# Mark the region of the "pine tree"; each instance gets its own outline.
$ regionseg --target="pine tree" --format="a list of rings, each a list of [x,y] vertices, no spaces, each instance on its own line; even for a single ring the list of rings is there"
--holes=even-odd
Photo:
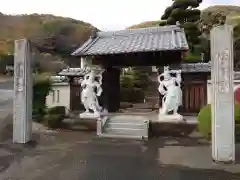
[[[180,23],[181,27],[185,29],[185,31],[189,46],[190,50],[191,53],[198,51],[198,45],[200,42],[199,35],[200,37],[201,33],[198,27],[200,19],[201,11],[197,9],[202,2],[202,0],[173,0],[173,4],[169,7],[167,7],[161,19],[166,21],[167,26],[168,25],[174,25],[178,22]],[[161,23],[160,26],[165,24]]]

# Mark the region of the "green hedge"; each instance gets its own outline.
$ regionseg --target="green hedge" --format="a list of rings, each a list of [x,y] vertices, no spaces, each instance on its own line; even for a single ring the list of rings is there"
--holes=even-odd
[[[201,109],[198,115],[198,129],[201,134],[207,138],[210,138],[211,136],[211,105],[209,104],[207,105]],[[235,131],[238,136],[240,133],[240,106],[237,104],[236,103],[234,108],[235,124]]]
[[[200,62],[201,60],[201,55],[189,53],[184,59],[184,62],[191,63]]]
[[[134,86],[134,79],[133,75],[125,75],[120,77],[120,82],[121,88],[133,88]]]
[[[43,75],[39,75],[35,74],[33,77],[33,116],[34,120],[39,121],[41,121],[46,113],[47,113],[46,100],[47,95],[50,93],[52,85],[51,81],[49,77],[50,76]]]
[[[120,100],[123,102],[142,102],[144,99],[144,91],[142,87],[141,89],[142,82],[137,79],[132,75],[124,75],[126,76],[121,76],[121,80],[120,95]]]

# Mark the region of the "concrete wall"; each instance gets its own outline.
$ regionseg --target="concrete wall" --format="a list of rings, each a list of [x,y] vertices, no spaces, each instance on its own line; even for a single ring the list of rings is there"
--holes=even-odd
[[[212,97],[211,93],[212,89],[211,82],[212,81],[208,80],[207,87],[207,103],[210,104],[211,102],[211,95]],[[240,88],[240,80],[234,80],[234,91],[239,88]]]
[[[70,108],[70,87],[68,83],[54,83],[52,89],[54,90],[47,96],[46,100],[46,104],[48,107],[61,106],[65,106],[68,111]]]

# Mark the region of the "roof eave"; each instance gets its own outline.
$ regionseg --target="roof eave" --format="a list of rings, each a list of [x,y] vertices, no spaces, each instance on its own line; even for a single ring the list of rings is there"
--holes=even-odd
[[[183,51],[187,51],[190,49],[187,47],[180,47],[182,48],[170,49],[164,49],[153,51],[144,51],[128,52],[122,52],[110,53],[112,54],[108,53],[93,53],[89,54],[84,52],[80,53],[79,53],[76,55],[75,56],[83,57],[92,56],[99,56],[114,55],[128,54],[137,53],[147,53],[160,52],[164,52],[168,51],[170,52]]]
[[[85,52],[97,41],[99,37],[94,38],[94,40],[91,36],[83,45],[72,53],[71,52],[71,56],[80,56],[84,55],[84,51]]]
[[[97,41],[101,36],[99,32],[98,35],[96,38],[90,37],[87,42],[82,45],[81,47],[74,51],[71,55],[74,56],[86,57],[87,56],[96,56],[115,55],[123,54],[140,53],[154,52],[169,51],[188,51],[189,49],[187,42],[185,33],[184,29],[180,28],[178,29],[172,29],[172,39],[174,40],[171,48],[167,49],[162,49],[152,50],[142,51],[140,48],[139,51],[132,52],[124,51],[109,52],[105,53],[100,51],[101,52],[88,52],[88,51]],[[176,46],[175,40],[176,36],[175,38],[176,34],[178,37],[178,39],[182,39],[182,41],[180,44],[180,46]],[[115,34],[112,31],[113,35]],[[103,32],[101,33],[105,33],[107,32]],[[112,34],[109,32],[108,32],[108,33]],[[179,33],[176,33],[177,32]]]

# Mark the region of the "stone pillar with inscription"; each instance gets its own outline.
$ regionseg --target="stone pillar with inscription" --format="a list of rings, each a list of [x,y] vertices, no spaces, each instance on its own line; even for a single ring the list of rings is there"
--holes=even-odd
[[[214,27],[211,32],[211,59],[212,67],[211,71],[212,91],[212,97],[213,97],[211,106],[212,112],[212,157],[215,162],[220,162],[227,163],[235,161],[235,132],[234,109],[234,104],[233,81],[233,28],[228,25],[222,25],[224,26]]]
[[[13,124],[13,142],[16,143],[26,143],[30,141],[31,140],[32,128],[32,81],[31,60],[31,56],[30,43],[25,39],[15,40],[15,44],[14,67],[14,91]]]

